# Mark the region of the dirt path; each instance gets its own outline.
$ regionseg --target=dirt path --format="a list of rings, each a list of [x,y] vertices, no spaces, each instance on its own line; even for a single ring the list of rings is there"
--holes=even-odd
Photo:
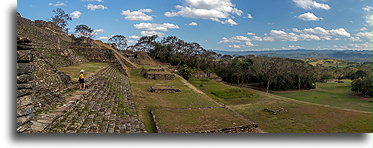
[[[180,78],[181,78],[181,79],[184,84],[185,85],[191,89],[195,92],[203,95],[210,99],[210,100],[214,102],[220,106],[221,106],[225,107],[226,105],[219,102],[218,102],[203,92],[197,88],[193,85],[191,84],[186,80],[180,76],[176,74],[175,75]]]
[[[254,122],[246,118],[242,115],[238,113],[233,110],[228,106],[215,100],[206,94],[202,91],[197,88],[193,85],[191,84],[186,80],[180,76],[175,74],[177,77],[181,78],[181,79],[184,84],[195,92],[203,95],[210,99],[212,101],[226,109],[234,113],[238,116],[247,120],[250,122]],[[267,133],[261,129],[259,128],[261,127],[255,129],[260,133]]]

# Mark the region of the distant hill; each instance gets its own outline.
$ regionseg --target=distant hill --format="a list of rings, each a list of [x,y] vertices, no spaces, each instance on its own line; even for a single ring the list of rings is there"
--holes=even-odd
[[[323,59],[335,59],[351,61],[356,62],[371,62],[372,60],[372,51],[364,50],[366,51],[344,50],[312,50],[298,49],[296,50],[283,50],[261,51],[229,51],[213,50],[216,52],[223,55],[241,56],[252,55],[268,56],[275,57],[287,58],[298,59],[314,58]]]

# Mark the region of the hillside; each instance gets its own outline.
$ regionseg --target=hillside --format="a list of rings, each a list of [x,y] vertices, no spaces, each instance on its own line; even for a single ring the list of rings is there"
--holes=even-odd
[[[230,55],[243,56],[250,55],[267,56],[284,58],[301,59],[313,58],[322,59],[334,59],[345,60],[355,62],[371,62],[372,58],[372,52],[370,51],[366,51],[344,50],[310,50],[298,49],[296,50],[283,50],[261,51],[224,51],[216,50],[215,52],[225,55]]]
[[[87,40],[78,43],[52,23],[40,20],[32,21],[23,17],[17,12],[17,59],[19,60],[17,64],[17,71],[20,71],[17,77],[17,102],[21,105],[28,103],[25,105],[33,104],[26,108],[20,106],[17,110],[17,114],[18,132],[41,132],[47,130],[39,127],[33,127],[31,123],[38,124],[36,120],[43,119],[49,111],[55,110],[58,105],[62,105],[69,102],[69,98],[78,88],[76,79],[76,75],[67,75],[63,70],[70,66],[77,66],[82,65],[74,73],[78,73],[81,68],[89,62],[98,62],[105,63],[114,68],[123,77],[127,77],[128,67],[134,67],[134,64],[124,57],[114,49],[105,45],[101,42],[94,42]],[[121,95],[130,96],[128,90]],[[52,122],[58,118],[48,118],[49,122]],[[28,85],[22,83],[30,80],[30,85]],[[30,99],[29,94],[33,95],[31,101]],[[118,95],[112,99],[118,98]],[[88,68],[84,70],[90,70]]]

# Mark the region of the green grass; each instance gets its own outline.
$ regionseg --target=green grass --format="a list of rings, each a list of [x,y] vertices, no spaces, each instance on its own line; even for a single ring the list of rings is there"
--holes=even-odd
[[[215,99],[227,104],[229,108],[239,113],[248,119],[257,123],[262,130],[272,133],[332,133],[343,132],[354,133],[371,132],[372,118],[372,114],[348,111],[339,109],[320,106],[301,102],[271,94],[255,90],[230,86],[222,83],[211,81],[205,81],[191,80],[192,84],[199,88],[204,92]],[[247,102],[242,101],[241,104],[236,103],[236,104],[231,103],[230,100],[218,95],[213,95],[213,92],[221,90],[230,90],[232,89],[243,89],[255,94],[257,98],[252,101],[249,98]],[[267,108],[273,108],[275,107],[280,107],[286,109],[287,112],[275,115],[262,111]],[[245,97],[240,98],[245,100]]]
[[[190,132],[194,132],[208,129],[212,130],[213,129],[218,129],[223,128],[232,127],[249,124],[248,121],[242,118],[237,118],[234,113],[224,108],[211,108],[209,109],[192,109],[184,110],[186,109],[172,110],[158,110],[154,111],[155,116],[160,128],[162,133],[171,133]]]
[[[132,69],[130,73],[130,79],[131,89],[134,99],[136,106],[137,111],[138,109],[140,119],[143,121],[148,132],[155,132],[154,127],[154,123],[152,123],[152,118],[150,115],[150,110],[154,109],[171,108],[184,108],[207,107],[218,107],[218,105],[206,96],[195,92],[191,89],[185,85],[180,77],[175,77],[175,80],[158,80],[146,79],[140,74],[141,68],[136,69]],[[152,93],[147,91],[147,89],[154,85],[172,86],[182,91],[178,93]]]
[[[215,81],[203,80],[197,80],[193,79],[189,81],[189,82],[199,89],[203,91],[212,98],[222,103],[229,105],[245,104],[250,103],[257,101],[259,96],[255,93],[249,90],[230,86]]]
[[[327,105],[346,108],[349,109],[372,112],[372,103],[369,102],[361,97],[358,96],[351,91],[351,80],[345,80],[345,83],[317,83],[317,89],[312,90],[298,91],[289,91],[274,93],[274,94],[298,100]]]
[[[86,76],[93,73],[99,69],[107,65],[107,63],[89,62],[87,63],[80,64],[78,65],[74,65],[66,67],[63,67],[57,68],[58,70],[66,73],[66,74],[70,76],[73,81],[77,81],[80,73],[81,68],[82,69],[86,72],[84,72],[85,76]]]

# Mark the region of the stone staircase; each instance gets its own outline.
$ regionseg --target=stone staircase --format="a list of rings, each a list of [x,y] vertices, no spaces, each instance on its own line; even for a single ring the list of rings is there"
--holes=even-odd
[[[106,66],[98,71],[87,80],[88,89],[76,91],[71,97],[66,97],[66,103],[60,106],[57,106],[54,110],[49,113],[37,116],[35,121],[31,121],[33,122],[32,128],[34,132],[51,133],[142,133],[146,132],[144,125],[137,117],[137,115],[130,91],[128,77],[124,75],[117,70],[110,66]]]

